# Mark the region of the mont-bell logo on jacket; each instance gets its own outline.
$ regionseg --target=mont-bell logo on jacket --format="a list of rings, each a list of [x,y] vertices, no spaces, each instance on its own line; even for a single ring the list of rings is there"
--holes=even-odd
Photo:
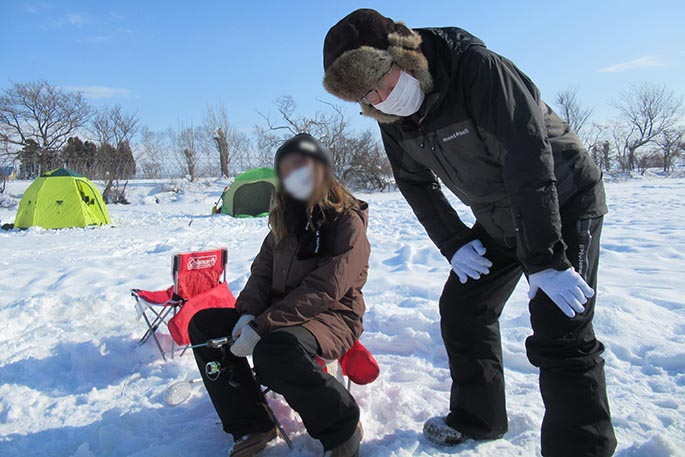
[[[217,259],[217,255],[213,255],[209,256],[192,257],[188,260],[187,267],[188,270],[200,269],[209,268],[213,267],[216,263]]]
[[[466,135],[470,133],[470,131],[468,127],[467,127],[462,130],[457,131],[448,136],[443,138],[442,140],[444,143],[455,139],[462,136]]]

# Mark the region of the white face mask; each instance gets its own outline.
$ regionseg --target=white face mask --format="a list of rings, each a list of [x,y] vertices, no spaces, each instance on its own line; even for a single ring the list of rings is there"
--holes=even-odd
[[[283,188],[294,198],[301,201],[308,201],[313,194],[315,186],[314,177],[314,171],[312,167],[306,165],[293,171],[283,180]]]
[[[404,71],[401,71],[399,79],[397,83],[386,100],[372,106],[384,113],[403,117],[410,116],[417,112],[420,108],[424,100],[425,96],[418,80]]]

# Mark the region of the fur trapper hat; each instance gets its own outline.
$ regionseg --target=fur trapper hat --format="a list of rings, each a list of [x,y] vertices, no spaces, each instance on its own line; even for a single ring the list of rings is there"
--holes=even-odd
[[[395,63],[418,79],[423,92],[428,93],[433,89],[433,80],[429,71],[428,63],[420,48],[422,40],[420,34],[400,22],[396,22],[371,9],[358,9],[341,20],[330,29],[325,39],[323,54],[325,76],[323,82],[324,86],[329,93],[348,101],[357,101],[376,85],[384,73],[388,71],[391,64]],[[372,117],[381,122],[388,123],[401,119],[401,117],[383,113],[370,105],[361,102],[363,114]]]

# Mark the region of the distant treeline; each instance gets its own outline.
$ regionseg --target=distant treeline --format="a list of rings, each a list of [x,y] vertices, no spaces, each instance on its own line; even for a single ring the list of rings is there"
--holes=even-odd
[[[158,133],[142,126],[136,113],[126,113],[119,105],[95,110],[79,92],[72,92],[54,86],[45,81],[13,83],[0,95],[0,165],[14,165],[19,178],[32,178],[51,168],[66,166],[91,178],[105,181],[105,197],[109,202],[126,201],[123,192],[127,181],[135,176],[143,178],[184,178],[195,180],[201,177],[231,176],[250,168],[272,165],[275,150],[284,139],[296,133],[308,132],[321,140],[331,151],[339,179],[353,188],[367,190],[385,189],[392,181],[391,169],[375,130],[352,130],[344,110],[338,105],[321,102],[321,109],[308,115],[299,114],[295,102],[290,96],[277,99],[273,114],[262,114],[263,122],[248,133],[237,129],[230,120],[229,109],[221,103],[208,106],[203,119],[198,123],[186,122]],[[603,123],[592,121],[593,109],[580,104],[576,88],[557,93],[554,108],[582,138],[594,160],[603,170],[642,171],[649,167],[660,167],[667,173],[685,153],[685,129],[682,122],[683,99],[664,86],[642,83],[633,86],[610,101],[616,115],[612,121]]]

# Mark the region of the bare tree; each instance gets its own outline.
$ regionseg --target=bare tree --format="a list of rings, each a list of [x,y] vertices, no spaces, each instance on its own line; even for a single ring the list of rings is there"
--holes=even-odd
[[[348,149],[347,153],[351,158],[349,164],[342,174],[341,181],[356,189],[365,190],[384,190],[391,183],[392,171],[390,164],[379,141],[369,129],[360,134],[347,138],[343,144],[338,147]]]
[[[125,191],[129,180],[135,175],[136,166],[131,147],[132,141],[139,128],[139,121],[136,113],[125,113],[120,105],[116,105],[112,107],[107,107],[98,111],[91,122],[90,131],[99,143],[98,152],[98,159],[104,172],[102,177],[106,182],[103,196],[106,201],[116,203],[126,203]]]
[[[12,153],[13,149],[17,149],[17,146],[13,144],[10,140],[13,134],[10,126],[5,123],[0,123],[0,156],[5,160],[12,160]]]
[[[103,193],[103,197],[107,203],[128,203],[125,196],[125,191],[129,180],[135,176],[136,168],[136,164],[131,147],[127,141],[122,141],[115,147],[107,143],[101,143],[97,149],[97,158],[98,166],[96,169],[98,173],[95,177],[104,180],[106,183]]]
[[[246,162],[249,168],[260,167],[272,167],[274,162],[274,153],[279,144],[283,141],[284,137],[280,137],[274,134],[272,130],[268,127],[256,126],[255,128],[256,148],[250,158]]]
[[[260,113],[266,122],[266,127],[257,127],[258,143],[261,148],[269,149],[271,157],[283,140],[298,133],[308,133],[316,138],[329,149],[335,166],[339,173],[343,172],[350,158],[349,149],[342,147],[345,139],[349,134],[349,126],[343,110],[340,106],[325,102],[321,102],[331,109],[327,111],[318,111],[309,117],[296,114],[296,104],[292,97],[285,96],[278,99],[276,103],[277,116],[265,115]]]
[[[659,146],[662,157],[663,172],[667,173],[670,172],[673,166],[673,162],[679,157],[685,153],[685,128],[681,127],[674,128],[665,130],[656,138],[655,143]]]
[[[95,114],[91,124],[91,133],[100,144],[104,143],[108,143],[115,146],[125,142],[131,143],[139,128],[139,120],[136,113],[125,113],[120,105],[115,106],[102,109]]]
[[[330,151],[338,179],[342,182],[356,188],[365,189],[381,189],[386,188],[391,171],[389,163],[378,142],[370,131],[358,133],[351,129],[342,108],[337,105],[321,101],[326,109],[320,110],[309,116],[304,116],[297,114],[295,101],[290,97],[280,97],[276,103],[277,116],[262,115],[266,122],[266,127],[257,127],[257,143],[261,161],[272,163],[274,150],[287,138],[298,133],[308,133],[315,137]]]
[[[613,152],[612,145],[607,137],[608,131],[608,127],[601,124],[593,123],[584,130],[585,144],[594,162],[598,165],[600,169],[607,171],[611,169]]]
[[[0,194],[3,194],[5,192],[6,186],[8,179],[10,179],[10,175],[13,171],[13,166],[8,166],[4,163],[0,163]]]
[[[145,178],[154,179],[158,179],[169,175],[166,164],[168,160],[166,152],[170,149],[168,136],[162,132],[156,132],[152,131],[146,127],[142,127],[140,135],[140,149],[136,161],[141,175]]]
[[[31,149],[31,156],[37,161],[38,173],[55,164],[55,159],[59,151],[70,137],[74,135],[87,124],[93,112],[81,93],[65,91],[51,85],[45,81],[14,83],[4,91],[0,97],[0,141],[3,145],[5,155],[19,156],[21,149]]]
[[[614,149],[618,166],[623,171],[630,171],[630,147],[631,143],[630,139],[633,132],[625,124],[618,122],[612,122],[609,126],[609,130],[612,144]]]
[[[637,85],[633,85],[630,90],[622,93],[618,99],[612,100],[612,105],[618,110],[620,119],[623,125],[619,135],[614,135],[619,150],[624,158],[622,166],[625,170],[633,170],[638,165],[637,158],[638,149],[652,142],[665,131],[671,129],[676,125],[683,106],[683,99],[676,96],[674,92],[665,87],[649,83],[644,83]]]
[[[273,155],[280,144],[286,139],[299,133],[308,133],[315,137],[319,137],[316,127],[324,122],[319,118],[320,112],[311,117],[300,116],[296,114],[296,104],[294,100],[291,96],[284,96],[277,99],[275,104],[277,113],[274,117],[270,112],[266,114],[259,112],[260,116],[264,119],[266,126],[256,126],[256,131],[258,147],[258,153],[262,155],[260,161],[265,162],[272,161]]]
[[[198,138],[198,133],[196,128],[191,125],[189,126],[180,126],[175,130],[169,129],[168,134],[172,147],[175,153],[183,174],[189,177],[190,181],[194,181],[199,177],[201,160],[200,153],[201,153]]]
[[[343,149],[339,148],[348,130],[348,126],[342,108],[336,105],[326,104],[333,109],[327,112],[319,111],[310,116],[303,116],[296,113],[296,104],[293,98],[289,96],[283,96],[276,101],[276,109],[278,114],[274,117],[269,114],[265,115],[260,113],[266,123],[266,127],[257,127],[258,146],[264,155],[268,150],[268,159],[272,158],[277,147],[286,139],[298,133],[308,133],[316,138],[329,149],[337,171],[341,173],[344,160],[341,153]]]
[[[583,106],[578,99],[578,89],[574,87],[572,88],[568,88],[559,92],[556,97],[556,105],[559,111],[560,116],[566,121],[575,132],[575,133],[579,135],[588,121],[591,117],[593,112],[593,108]]]
[[[183,148],[183,154],[185,158],[188,170],[188,174],[191,181],[195,181],[197,174],[197,162],[194,149],[190,147]]]
[[[233,161],[241,161],[240,155],[245,154],[248,141],[247,136],[236,129],[229,120],[228,109],[222,104],[207,107],[203,124],[203,136],[205,141],[209,143],[205,147],[218,155],[218,159],[221,175],[227,177],[231,175],[231,165]],[[214,162],[215,158],[210,161]]]
[[[611,144],[609,140],[605,139],[598,145],[598,152],[600,159],[599,163],[600,169],[607,171],[611,170],[613,162],[612,157],[613,156]]]

